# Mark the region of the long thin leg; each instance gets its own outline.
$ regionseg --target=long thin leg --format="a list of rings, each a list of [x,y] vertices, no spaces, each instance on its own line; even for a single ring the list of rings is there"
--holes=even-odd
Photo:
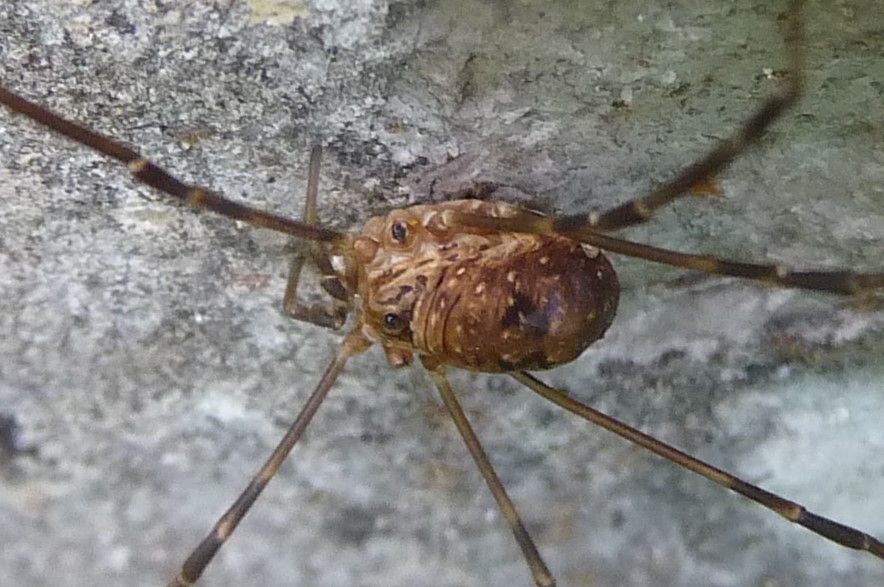
[[[237,527],[268,483],[273,477],[310,422],[349,358],[367,349],[371,343],[355,330],[349,334],[342,343],[336,355],[302,409],[269,458],[232,505],[216,523],[212,530],[186,559],[176,577],[168,583],[168,587],[184,587],[194,584],[220,548]]]
[[[306,258],[304,249],[299,248],[290,261],[289,272],[283,302],[283,309],[286,314],[295,319],[334,329],[340,328],[344,323],[348,309],[347,304],[321,303],[306,304],[297,298],[297,289],[301,273]],[[337,300],[347,302],[350,296],[341,279],[334,270],[329,257],[325,250],[315,241],[310,241],[308,245],[310,255],[319,268],[324,289]],[[305,224],[314,226],[317,221],[318,184],[321,155],[321,147],[317,145],[311,151],[304,213],[302,219]],[[298,246],[299,242],[292,245]]]
[[[868,534],[808,511],[805,507],[746,482],[685,453],[596,410],[543,383],[531,375],[524,372],[510,373],[515,379],[551,402],[617,435],[702,476],[719,485],[738,493],[825,538],[852,549],[867,551],[880,558],[884,558],[884,543]]]
[[[536,584],[542,587],[551,587],[555,585],[555,580],[549,571],[524,525],[515,507],[498,477],[488,457],[467,418],[443,372],[440,368],[427,370],[434,381],[445,405],[494,497],[518,544],[522,551]]]
[[[126,164],[135,179],[196,208],[208,209],[228,217],[246,222],[253,225],[311,240],[327,242],[341,242],[344,238],[343,234],[333,230],[307,224],[241,204],[202,187],[183,182],[121,143],[64,118],[0,86],[0,103],[48,128],[111,158]]]
[[[731,164],[746,149],[761,139],[771,124],[799,99],[803,90],[803,49],[805,37],[801,13],[803,2],[799,0],[792,0],[787,9],[787,28],[786,38],[789,72],[785,87],[778,93],[768,97],[758,110],[750,116],[732,136],[720,142],[705,156],[685,168],[672,179],[658,187],[648,195],[630,201],[603,212],[565,216],[558,219],[557,231],[567,232],[584,225],[601,230],[611,231],[648,221],[657,209],[667,205],[718,174]]]
[[[598,232],[585,226],[565,233],[556,230],[556,218],[541,216],[527,212],[511,218],[494,218],[448,210],[443,213],[443,220],[447,225],[488,230],[522,232],[565,236],[604,250],[667,265],[714,274],[738,277],[771,283],[775,285],[827,292],[844,295],[853,295],[884,287],[884,273],[859,273],[841,270],[835,271],[792,271],[779,265],[750,263],[723,259],[706,255],[688,254],[629,241]]]
[[[580,241],[609,251],[668,265],[714,274],[731,276],[761,281],[781,286],[820,291],[844,295],[853,295],[884,287],[884,273],[857,273],[843,270],[833,271],[793,271],[779,265],[740,262],[704,255],[687,254],[615,238],[607,235],[589,233],[576,237]]]

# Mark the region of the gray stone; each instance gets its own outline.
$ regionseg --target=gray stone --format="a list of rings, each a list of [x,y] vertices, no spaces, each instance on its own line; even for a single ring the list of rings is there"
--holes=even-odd
[[[295,216],[301,207],[308,147],[318,139],[326,145],[320,201],[322,223],[354,231],[370,216],[411,202],[439,199],[475,181],[498,181],[545,209],[567,213],[611,205],[643,193],[726,137],[776,86],[785,58],[778,23],[782,2],[615,2],[404,2],[323,0],[312,2],[64,2],[13,0],[0,5],[0,79],[8,87],[135,145],[179,175],[259,206]],[[287,319],[279,312],[289,247],[280,236],[184,208],[126,178],[125,170],[0,109],[0,585],[163,585],[272,449],[335,351],[341,335]],[[842,299],[693,274],[614,257],[625,290],[619,316],[607,337],[574,363],[542,376],[605,412],[829,517],[884,537],[884,427],[884,311]],[[352,362],[286,465],[206,573],[205,585],[529,585],[525,564],[426,376],[416,368],[392,372],[376,348]],[[500,376],[456,374],[466,410],[561,585],[881,585],[884,566],[872,556],[838,547],[733,494],[565,414]],[[843,267],[871,271],[884,268],[884,59],[877,1],[815,3],[808,11],[808,92],[804,100],[721,178],[722,198],[688,198],[623,236],[659,246],[799,267]]]

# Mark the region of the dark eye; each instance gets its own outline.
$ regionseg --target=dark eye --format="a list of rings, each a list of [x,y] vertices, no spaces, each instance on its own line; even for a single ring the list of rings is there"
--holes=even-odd
[[[400,330],[404,325],[404,320],[398,315],[394,313],[387,313],[383,318],[384,322],[384,326],[389,330],[394,331]]]
[[[392,238],[396,241],[400,243],[404,243],[407,238],[407,228],[405,224],[400,222],[396,222],[392,225],[391,230]]]

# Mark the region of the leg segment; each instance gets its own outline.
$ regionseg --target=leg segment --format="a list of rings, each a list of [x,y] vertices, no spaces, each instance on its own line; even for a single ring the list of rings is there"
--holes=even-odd
[[[869,552],[884,560],[884,544],[872,536],[809,511],[802,506],[744,481],[710,465],[587,406],[571,398],[561,391],[546,385],[531,375],[524,372],[511,373],[512,377],[546,399],[592,423],[597,425],[670,461],[704,477],[717,484],[733,491],[777,513],[791,522],[798,524],[821,536],[846,547]]]
[[[604,231],[611,231],[648,221],[657,209],[667,205],[717,175],[732,163],[736,157],[761,138],[772,123],[799,99],[803,86],[803,59],[804,29],[801,17],[802,0],[791,0],[787,10],[787,28],[786,40],[788,55],[789,75],[785,88],[779,93],[768,97],[759,109],[732,136],[716,145],[707,155],[685,168],[672,179],[657,188],[646,196],[632,200],[603,212],[565,216],[560,219],[562,226],[571,229],[582,224]],[[558,227],[563,232],[569,232]]]
[[[884,288],[884,273],[856,273],[844,270],[832,271],[792,271],[778,265],[739,262],[703,255],[687,254],[632,242],[600,234],[589,233],[576,238],[581,241],[605,250],[668,265],[714,274],[730,276],[766,282],[774,285],[827,292],[844,295],[855,295],[871,290]]]
[[[216,523],[212,530],[187,558],[176,577],[168,583],[168,587],[185,587],[195,583],[220,548],[230,536],[247,513],[268,483],[273,477],[310,422],[349,358],[367,349],[371,344],[358,332],[354,331],[348,335],[339,348],[336,356],[327,369],[317,386],[308,399],[306,404],[268,459],[234,503]]]
[[[211,210],[225,216],[254,225],[301,238],[326,242],[341,242],[345,235],[329,229],[309,225],[238,203],[208,189],[183,182],[131,149],[121,143],[59,116],[48,110],[0,86],[0,103],[46,127],[100,153],[126,164],[135,179],[196,208]]]
[[[606,212],[554,217],[543,216],[526,211],[512,218],[494,218],[446,210],[444,221],[450,226],[466,230],[471,229],[520,232],[565,236],[608,251],[663,264],[709,273],[763,281],[777,285],[848,295],[884,288],[884,273],[855,273],[847,271],[821,271],[793,272],[777,265],[740,262],[703,255],[687,254],[615,238],[603,233],[646,221],[655,210],[667,204],[725,168],[746,148],[761,138],[770,124],[798,99],[802,91],[804,29],[801,17],[802,0],[790,0],[787,11],[787,47],[789,56],[790,78],[782,93],[769,97],[758,111],[749,118],[735,135],[719,144],[705,157],[685,169],[672,180],[645,197],[625,203]]]
[[[536,584],[541,587],[551,587],[555,585],[555,580],[543,561],[534,543],[524,525],[514,505],[505,490],[480,442],[468,420],[440,366],[438,369],[427,369],[438,389],[444,403],[467,446],[474,460],[491,491],[499,507],[524,555]]]
[[[487,230],[522,232],[565,236],[603,250],[649,261],[706,273],[737,277],[765,282],[780,286],[820,291],[844,295],[856,295],[884,287],[884,273],[857,273],[843,270],[829,271],[793,271],[781,266],[733,261],[705,255],[689,254],[651,246],[613,237],[583,225],[562,232],[556,227],[563,218],[546,217],[528,212],[509,218],[495,218],[464,213],[451,210],[444,213],[443,221],[450,226]]]
[[[344,324],[349,306],[340,302],[349,302],[350,296],[342,280],[334,270],[329,257],[325,250],[317,242],[309,241],[309,254],[320,270],[323,288],[339,302],[307,304],[297,300],[297,289],[302,268],[306,258],[304,250],[298,250],[291,259],[287,283],[283,301],[283,310],[289,316],[295,319],[338,330]],[[311,151],[308,173],[307,193],[303,221],[306,225],[315,226],[317,219],[318,182],[321,156],[321,149],[317,144]],[[301,245],[295,241],[294,246]]]

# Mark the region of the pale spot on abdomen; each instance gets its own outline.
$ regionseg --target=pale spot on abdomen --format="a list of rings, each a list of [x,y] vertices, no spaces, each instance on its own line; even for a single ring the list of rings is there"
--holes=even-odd
[[[533,237],[539,241],[527,243],[526,250],[509,251],[509,256],[495,254],[494,250],[478,259],[453,266],[447,273],[459,275],[459,279],[441,280],[444,291],[436,293],[425,339],[442,344],[425,350],[444,357],[449,365],[477,371],[492,372],[546,369],[572,360],[603,335],[613,319],[619,295],[619,286],[613,268],[603,255],[588,256],[574,241],[556,237]],[[456,303],[440,304],[439,299],[456,299]]]

